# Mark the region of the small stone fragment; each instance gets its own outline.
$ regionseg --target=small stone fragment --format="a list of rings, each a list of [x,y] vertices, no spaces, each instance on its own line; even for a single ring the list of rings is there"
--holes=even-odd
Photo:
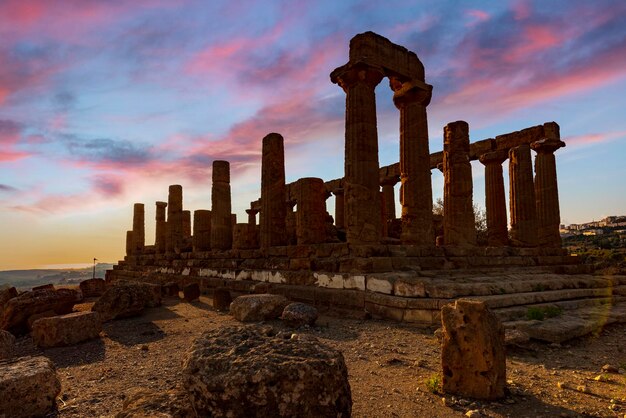
[[[470,418],[477,418],[482,416],[482,413],[479,411],[481,410],[468,410],[464,415]]]
[[[106,285],[104,280],[100,278],[94,278],[81,281],[79,285],[81,291],[84,298],[101,296],[106,290]]]
[[[64,315],[38,319],[33,323],[32,336],[36,345],[40,347],[52,347],[70,345],[98,337],[102,328],[100,316],[97,312],[90,312],[77,312]]]
[[[289,303],[287,299],[282,295],[262,294],[254,294],[252,295],[246,295],[237,297],[230,305],[230,314],[238,320],[244,322],[261,321],[275,319],[281,315],[284,309]]]
[[[294,302],[286,306],[282,313],[281,318],[289,327],[297,328],[306,325],[313,326],[318,318],[318,312],[316,308],[307,304],[298,302]]]
[[[619,373],[619,369],[617,367],[607,364],[606,364],[602,366],[601,371],[605,373],[611,373],[615,374]]]
[[[213,292],[213,308],[219,311],[228,311],[231,303],[232,303],[232,298],[229,289],[225,288],[216,288]]]

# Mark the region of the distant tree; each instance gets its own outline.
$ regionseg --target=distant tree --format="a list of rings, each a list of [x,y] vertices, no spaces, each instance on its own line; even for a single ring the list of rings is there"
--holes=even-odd
[[[486,211],[475,203],[474,202],[473,208],[475,221],[475,225],[477,234],[477,243],[480,245],[487,245],[487,228]],[[433,214],[435,215],[444,216],[444,203],[442,198],[437,198],[433,205]]]

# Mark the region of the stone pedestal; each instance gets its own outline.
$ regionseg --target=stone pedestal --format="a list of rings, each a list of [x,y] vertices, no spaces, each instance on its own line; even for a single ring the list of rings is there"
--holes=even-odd
[[[211,211],[207,210],[196,210],[194,213],[193,238],[193,252],[201,252],[210,250],[211,224]]]
[[[324,242],[326,238],[326,222],[327,214],[325,206],[325,190],[323,180],[318,178],[303,178],[298,180],[296,184],[297,194],[296,233],[298,245],[309,244],[315,244]]]
[[[183,217],[182,213],[183,203],[183,190],[181,185],[170,185],[169,189],[167,209],[167,220],[166,229],[167,233],[166,248],[166,252],[171,253],[180,253],[183,243]]]
[[[345,175],[344,179],[345,201],[345,215],[347,242],[353,244],[378,243],[381,238],[381,208],[379,194],[379,168],[375,94],[374,90],[383,77],[382,69],[360,63],[350,63],[333,71],[331,81],[340,85],[346,93],[345,146]]]
[[[261,199],[260,228],[260,247],[265,248],[275,246],[282,246],[286,244],[285,225],[286,220],[284,151],[284,141],[282,135],[275,133],[271,133],[263,138],[262,151]]]
[[[392,77],[389,83],[394,91],[394,103],[400,111],[400,162],[402,217],[402,231],[401,238],[404,243],[430,246],[434,245],[434,234],[432,214],[432,192],[426,106],[430,103],[433,87],[418,80],[402,82]]]
[[[445,245],[476,245],[476,231],[472,197],[473,189],[471,165],[469,159],[469,127],[466,121],[458,121],[447,124],[444,129],[443,169],[444,175],[444,215],[443,224]]]
[[[140,203],[134,203],[133,220],[133,246],[135,254],[140,254],[143,252],[145,245],[145,209],[144,204]]]
[[[508,237],[506,207],[506,201],[503,176],[502,168],[502,164],[508,157],[508,152],[503,150],[486,153],[480,156],[479,160],[485,167],[485,184],[486,206],[487,230],[488,246],[504,246],[508,245]]]
[[[211,249],[227,250],[232,248],[232,230],[231,207],[230,172],[230,166],[228,161],[213,161],[212,184],[212,199],[211,222]]]
[[[345,216],[344,193],[344,188],[339,188],[332,191],[335,196],[335,215],[334,219],[335,225],[337,229],[345,229]]]
[[[166,231],[166,212],[167,202],[156,201],[156,214],[155,218],[156,222],[155,233],[155,249],[156,253],[160,254],[165,253],[166,249],[166,242],[167,238]]]
[[[537,246],[537,227],[536,204],[535,193],[533,181],[532,164],[529,144],[523,144],[509,150],[510,208],[511,236],[511,245],[515,246],[530,247]]]
[[[554,152],[558,149],[565,146],[565,143],[555,138],[551,138],[538,141],[531,144],[531,148],[537,152],[535,159],[535,179],[534,184],[536,199],[536,206],[538,225],[538,245],[548,247],[561,247],[562,243],[559,230],[560,228],[560,215],[557,180],[556,165]]]

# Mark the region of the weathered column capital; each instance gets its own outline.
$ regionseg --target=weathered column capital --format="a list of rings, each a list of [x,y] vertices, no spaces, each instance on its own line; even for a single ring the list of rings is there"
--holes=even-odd
[[[254,215],[254,216],[259,213],[259,210],[257,209],[252,208],[250,209],[246,209],[245,212],[249,215]]]
[[[530,146],[533,150],[540,154],[549,154],[553,153],[560,148],[567,146],[563,141],[555,138],[544,138],[544,139],[531,143]]]
[[[333,83],[339,85],[345,92],[349,88],[361,83],[373,88],[377,86],[384,76],[383,70],[381,68],[360,62],[350,63],[337,68],[332,72],[330,76]]]
[[[393,100],[396,107],[400,109],[410,104],[417,103],[427,107],[431,99],[433,86],[425,83],[419,80],[401,81],[395,77],[390,77],[390,86],[394,93]]]
[[[501,164],[508,159],[508,150],[498,150],[483,154],[479,157],[479,161],[485,166],[493,164]]]
[[[156,201],[156,207],[161,207],[165,208],[167,206],[167,202],[160,201]]]

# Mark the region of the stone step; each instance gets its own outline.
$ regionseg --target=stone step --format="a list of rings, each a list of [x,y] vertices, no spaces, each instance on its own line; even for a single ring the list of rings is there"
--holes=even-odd
[[[545,313],[555,309],[561,314],[572,311],[584,308],[601,306],[610,307],[622,302],[626,302],[626,297],[622,296],[613,296],[601,298],[589,298],[569,300],[564,300],[547,303],[534,304],[504,308],[494,309],[494,312],[502,322],[526,320],[530,309],[534,308]]]
[[[619,294],[625,291],[624,285],[616,287],[612,287],[584,289],[569,289],[550,291],[516,293],[512,294],[481,296],[476,296],[471,298],[485,301],[488,306],[493,309],[523,305],[530,305],[576,299],[591,298],[599,298],[612,296],[614,289]]]
[[[566,311],[561,315],[541,321],[536,320],[532,321],[526,320],[504,322],[505,327],[519,330],[528,334],[531,338],[547,342],[556,343],[561,343],[571,339],[583,336],[592,333],[601,331],[606,325],[617,323],[626,323],[626,302],[622,301],[612,305],[601,305],[584,307],[570,311]]]

